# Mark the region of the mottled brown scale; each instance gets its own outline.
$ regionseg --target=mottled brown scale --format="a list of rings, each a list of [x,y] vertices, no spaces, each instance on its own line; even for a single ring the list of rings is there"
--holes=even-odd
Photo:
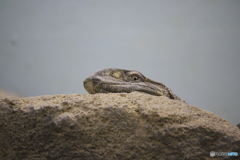
[[[154,81],[145,77],[144,75],[137,71],[131,70],[122,69],[114,68],[108,68],[95,72],[95,73],[84,80],[84,86],[88,93],[92,94],[99,93],[123,93],[121,92],[129,93],[135,91],[142,92],[153,95],[160,96],[165,96],[171,99],[180,100],[181,100],[178,96],[174,94],[171,90],[163,84],[159,82]]]

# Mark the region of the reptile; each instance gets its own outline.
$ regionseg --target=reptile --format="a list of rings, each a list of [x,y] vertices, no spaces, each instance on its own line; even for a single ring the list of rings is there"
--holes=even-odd
[[[122,69],[116,68],[105,68],[107,69],[103,69],[96,72],[92,75],[86,78],[83,83],[85,88],[87,92],[91,94],[100,93],[124,93],[122,92],[128,93],[136,91],[158,96],[165,96],[171,99],[177,100],[181,100],[177,95],[173,93],[170,89],[163,84],[152,80],[146,77],[141,73],[137,71],[133,70]]]

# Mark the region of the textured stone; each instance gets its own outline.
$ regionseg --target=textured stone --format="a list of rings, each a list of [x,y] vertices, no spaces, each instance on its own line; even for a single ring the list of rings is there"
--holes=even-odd
[[[240,152],[240,129],[226,120],[209,112],[187,104],[178,100],[172,100],[163,96],[154,96],[142,93],[134,92],[128,94],[122,93],[83,95],[76,94],[70,95],[62,95],[44,96],[24,98],[5,98],[0,101],[0,158],[5,159],[60,159],[67,160],[71,159],[114,160],[151,159],[155,160],[166,159],[216,159],[210,157],[210,151],[235,151]],[[230,157],[216,157],[219,158],[232,158]]]

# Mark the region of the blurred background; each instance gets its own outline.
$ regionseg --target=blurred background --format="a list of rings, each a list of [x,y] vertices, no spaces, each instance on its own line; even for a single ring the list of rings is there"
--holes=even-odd
[[[137,70],[149,78],[162,83],[172,89],[174,93],[190,104],[212,112],[228,120],[234,124],[240,123],[240,61],[240,0],[203,0],[199,1],[185,0],[130,0],[90,0],[86,1],[68,0],[43,0],[39,1],[25,0],[0,0],[0,88],[7,91],[16,93],[24,97],[44,95],[65,94],[87,94],[83,86],[83,80],[88,76],[101,69],[112,67]]]

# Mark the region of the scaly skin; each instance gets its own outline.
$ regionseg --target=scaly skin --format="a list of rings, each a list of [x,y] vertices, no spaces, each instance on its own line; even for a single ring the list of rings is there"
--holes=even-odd
[[[135,91],[142,92],[153,95],[161,96],[165,96],[171,99],[180,100],[182,100],[177,96],[167,87],[163,84],[152,80],[145,77],[144,75],[137,71],[131,70],[122,69],[114,68],[108,68],[98,71],[84,80],[84,86],[88,93],[92,94],[99,93],[124,93],[122,92],[129,93]]]

